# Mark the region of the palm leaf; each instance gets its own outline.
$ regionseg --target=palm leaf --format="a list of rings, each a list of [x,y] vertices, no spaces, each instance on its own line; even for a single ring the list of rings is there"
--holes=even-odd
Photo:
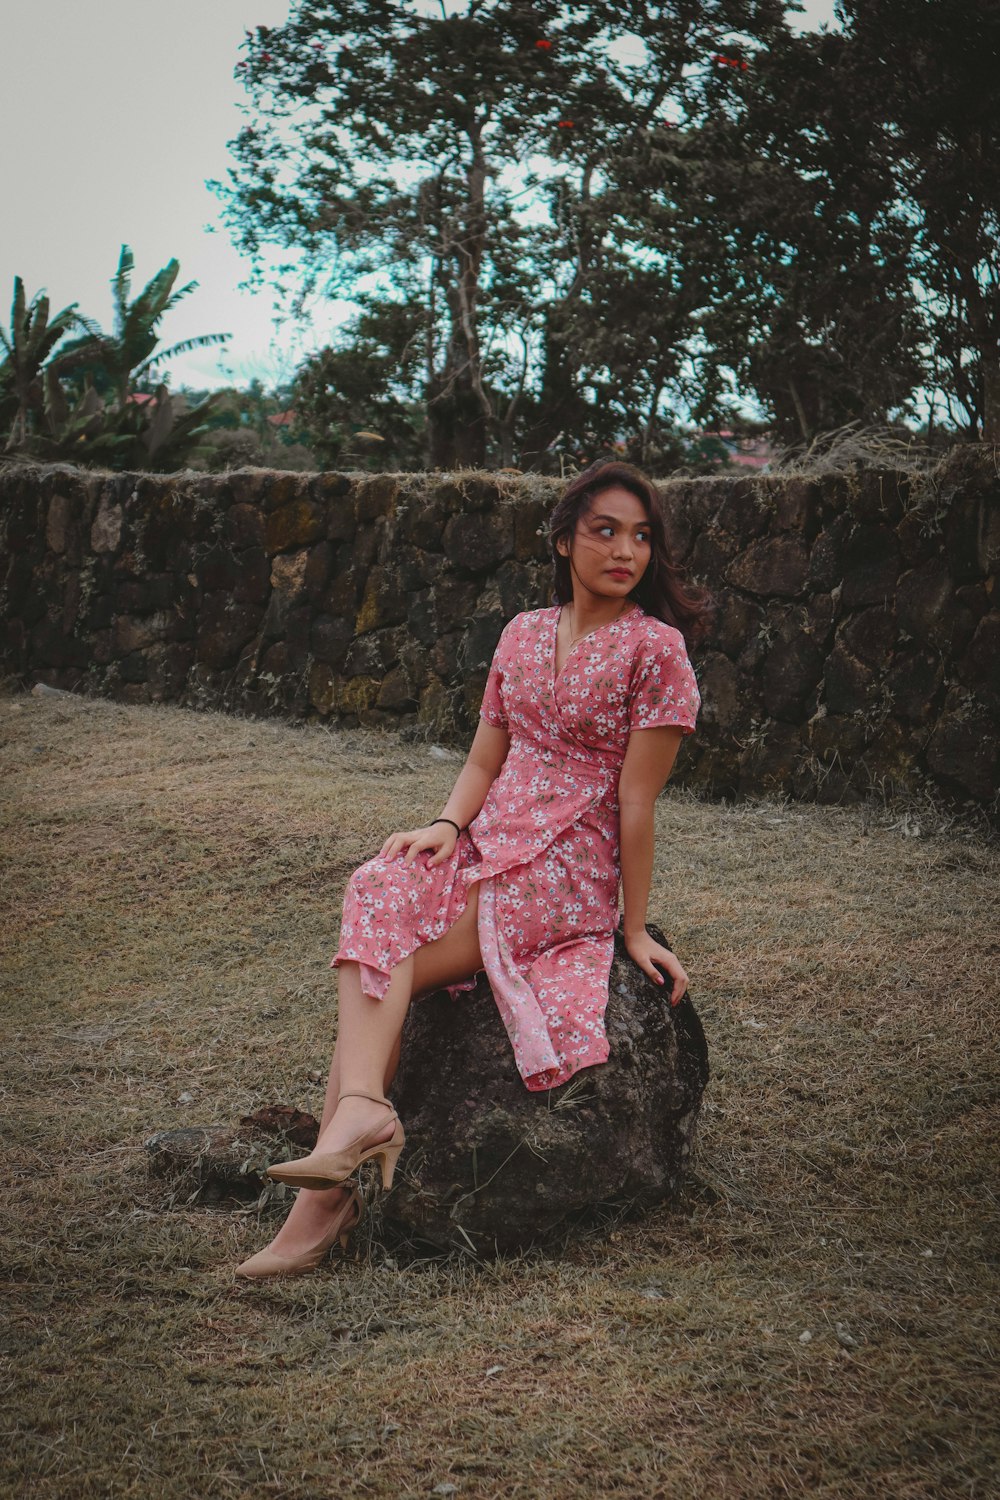
[[[123,244],[117,271],[112,283],[116,310],[116,331],[121,338],[127,318],[129,302],[130,278],[134,265],[134,258],[130,247]]]

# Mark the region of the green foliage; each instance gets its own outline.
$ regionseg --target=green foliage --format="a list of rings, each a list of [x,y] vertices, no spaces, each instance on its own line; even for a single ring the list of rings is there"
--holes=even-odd
[[[353,324],[349,348],[324,350],[303,362],[292,388],[293,409],[301,417],[310,447],[323,467],[410,469],[422,467],[424,446],[423,413],[419,404],[419,362],[417,352],[421,339],[420,308],[367,298],[365,309]]]
[[[361,7],[352,0],[298,0],[286,25],[250,34],[242,71],[250,97],[248,123],[233,143],[236,165],[221,193],[235,238],[252,255],[268,241],[296,250],[305,277],[299,289],[356,297],[359,283],[404,309],[421,335],[414,347],[414,378],[396,369],[394,400],[418,395],[426,412],[426,458],[434,467],[511,460],[520,449],[538,463],[563,428],[586,429],[599,437],[646,429],[651,442],[663,399],[680,406],[692,381],[687,369],[697,339],[698,289],[660,276],[627,222],[633,197],[606,164],[631,152],[692,90],[687,75],[714,49],[716,37],[753,25],[764,38],[781,22],[782,6],[748,0],[706,0],[702,5],[595,3],[572,11],[548,0],[530,7],[491,0],[438,16],[398,2]],[[367,368],[362,383],[381,385],[381,358],[359,323],[345,342]],[[613,44],[622,33],[637,38],[646,56],[622,55]],[[699,387],[702,408],[720,404]]]
[[[319,290],[361,301],[362,313],[332,350],[309,362],[296,389],[329,453],[339,452],[354,428],[403,425],[386,438],[403,458],[424,414],[424,461],[438,467],[487,461],[552,468],[566,433],[589,449],[620,441],[644,461],[664,447],[683,415],[703,425],[729,425],[740,400],[757,403],[783,441],[811,441],[819,431],[905,414],[915,391],[935,389],[972,435],[989,427],[990,389],[1000,406],[995,75],[998,5],[979,0],[961,28],[927,0],[842,0],[842,32],[793,35],[783,5],[763,0],[529,6],[484,0],[435,12],[402,1],[296,0],[286,25],[249,33],[240,73],[248,87],[247,124],[233,143],[235,165],[221,193],[237,243],[257,258],[267,242],[297,251],[295,297]],[[414,332],[398,342],[364,323],[377,305]]]
[[[0,340],[7,356],[0,368],[0,419],[14,413],[6,451],[48,460],[64,459],[116,468],[174,469],[200,455],[214,396],[191,409],[182,397],[172,396],[162,383],[148,389],[158,365],[189,350],[225,342],[229,334],[214,334],[187,340],[166,349],[159,349],[159,322],[197,283],[174,289],[180,266],[174,258],[148,282],[136,299],[130,301],[130,281],[134,263],[130,248],[123,245],[113,285],[115,304],[115,330],[108,335],[71,305],[50,321],[48,299],[39,293],[27,304],[22,279],[16,277],[9,335],[0,327]],[[76,339],[65,338],[74,329],[84,330]]]

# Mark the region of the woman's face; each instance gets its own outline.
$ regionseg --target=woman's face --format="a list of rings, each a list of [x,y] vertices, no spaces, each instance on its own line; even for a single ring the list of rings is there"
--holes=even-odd
[[[652,536],[646,509],[637,496],[623,487],[615,486],[592,495],[588,510],[579,517],[572,539],[560,538],[556,544],[559,551],[569,559],[575,593],[580,588],[600,598],[625,598],[636,587],[649,565],[652,548]]]

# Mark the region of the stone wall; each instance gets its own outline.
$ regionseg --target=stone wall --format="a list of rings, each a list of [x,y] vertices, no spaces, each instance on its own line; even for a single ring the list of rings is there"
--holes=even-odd
[[[517,610],[549,602],[545,523],[560,486],[554,481],[519,475],[307,475],[246,470],[224,475],[102,475],[53,467],[0,470],[2,668],[14,678],[139,702],[159,701],[399,727],[405,732],[467,742],[499,630]],[[669,481],[664,487],[674,553],[720,603],[713,635],[693,656],[705,700],[698,734],[685,740],[675,777],[717,796],[775,789],[829,801],[856,800],[871,789],[928,788],[983,805],[994,799],[998,758],[1000,616],[996,586],[1000,533],[1000,483],[993,449],[958,448],[931,477],[868,471],[812,479],[764,477]]]

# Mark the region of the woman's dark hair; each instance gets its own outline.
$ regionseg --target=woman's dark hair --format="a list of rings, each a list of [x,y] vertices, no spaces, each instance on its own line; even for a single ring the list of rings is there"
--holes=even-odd
[[[615,461],[598,461],[571,480],[549,518],[549,542],[553,565],[553,592],[556,603],[571,603],[573,592],[569,559],[557,551],[559,538],[573,539],[578,521],[588,513],[597,495],[613,487],[623,487],[639,499],[647,513],[652,543],[649,565],[631,596],[649,614],[680,630],[688,645],[698,644],[710,627],[714,603],[708,590],[686,582],[682,570],[670,560],[662,503],[653,481],[631,464]]]

